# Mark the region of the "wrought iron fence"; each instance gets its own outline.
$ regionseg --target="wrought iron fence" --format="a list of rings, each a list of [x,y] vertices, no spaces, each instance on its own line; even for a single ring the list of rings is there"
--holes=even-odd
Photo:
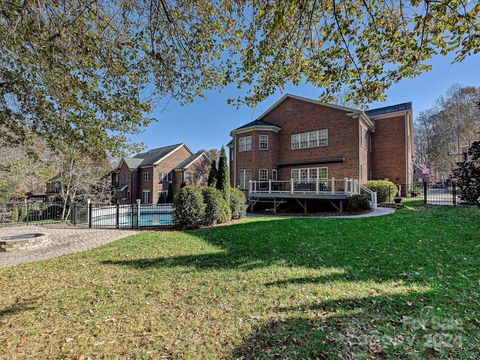
[[[62,202],[25,201],[8,202],[6,205],[0,208],[0,226],[38,225],[54,223],[58,223],[68,219],[69,211],[69,207],[64,208],[64,203]]]
[[[116,204],[112,205],[108,204],[102,204],[89,203],[85,204],[75,204],[72,213],[72,222],[76,225],[83,225],[92,228],[132,229],[145,228],[168,228],[173,226],[173,208],[172,204],[139,204],[137,203],[124,205]]]
[[[404,203],[415,202],[432,205],[455,205],[464,204],[460,197],[455,182],[449,181],[440,183],[418,183],[398,185],[393,191],[389,191],[388,198],[388,202],[394,202],[396,197],[401,198]]]

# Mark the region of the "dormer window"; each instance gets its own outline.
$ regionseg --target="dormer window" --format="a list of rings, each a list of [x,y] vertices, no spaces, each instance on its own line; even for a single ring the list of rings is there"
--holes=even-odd
[[[268,135],[259,135],[259,150],[268,150],[268,146],[269,146],[268,142],[269,138]]]
[[[252,147],[252,137],[250,136],[247,136],[239,138],[238,144],[238,148],[239,152],[250,151]]]

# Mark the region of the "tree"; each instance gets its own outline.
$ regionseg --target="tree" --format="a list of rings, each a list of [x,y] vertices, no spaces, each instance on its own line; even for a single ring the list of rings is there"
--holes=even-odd
[[[460,198],[467,203],[480,205],[480,140],[472,144],[468,151],[468,155],[470,159],[465,159],[465,161],[457,163],[458,167],[453,172],[453,177],[456,179],[457,185],[460,191]]]
[[[190,102],[210,89],[220,89],[231,84],[247,90],[245,97],[229,100],[235,104],[255,105],[289,84],[309,83],[322,89],[319,98],[330,102],[343,88],[347,92],[342,101],[362,105],[384,99],[386,90],[393,84],[404,78],[417,76],[431,67],[427,62],[433,55],[454,53],[456,62],[480,51],[479,22],[480,3],[476,2],[456,1],[424,1],[336,0],[320,2],[313,0],[254,1],[166,0],[29,1],[13,0],[0,2],[0,132],[8,143],[27,143],[31,133],[39,134],[52,147],[67,147],[74,144],[92,155],[121,151],[128,145],[127,137],[151,122],[147,115],[152,108],[152,99],[175,99],[183,103]]]
[[[230,179],[228,166],[228,162],[224,146],[222,146],[221,150],[220,155],[217,174],[216,186],[222,193],[224,197],[228,204],[230,203],[229,195],[230,185]]]
[[[216,187],[217,173],[217,169],[216,160],[212,160],[212,162],[208,177],[208,186],[215,187]]]
[[[127,136],[138,132],[139,128],[148,125],[150,121],[145,115],[151,108],[150,102],[143,98],[147,81],[146,70],[141,61],[144,55],[139,43],[132,38],[132,30],[137,28],[126,14],[112,16],[117,11],[122,12],[118,1],[99,2],[62,0],[58,1],[31,1],[13,0],[0,2],[0,125],[1,138],[9,145],[21,145],[29,148],[31,156],[36,150],[30,140],[34,134],[40,137],[53,149],[62,151],[75,145],[84,154],[94,156],[108,152],[114,153],[131,148]]]
[[[431,168],[431,174],[437,181],[448,176],[462,155],[454,155],[463,147],[468,148],[472,140],[478,139],[480,135],[476,133],[476,128],[480,123],[480,110],[477,105],[480,100],[480,87],[453,85],[447,92],[436,101],[432,108],[422,112],[416,121],[415,132],[415,156],[418,163],[426,162]]]
[[[62,221],[68,219],[70,210],[69,204],[85,201],[90,198],[93,202],[109,202],[112,197],[112,191],[109,176],[111,169],[107,159],[100,161],[76,154],[72,153],[68,154],[64,154],[59,157],[59,175],[58,180],[60,187],[60,191],[59,195],[63,203]]]
[[[168,187],[168,192],[166,202],[170,204],[174,202],[174,195],[173,182],[170,181]]]

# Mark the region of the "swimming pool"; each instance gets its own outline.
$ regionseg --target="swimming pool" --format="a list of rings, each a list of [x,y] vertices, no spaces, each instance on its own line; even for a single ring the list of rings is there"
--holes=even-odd
[[[114,206],[105,207],[92,209],[92,221],[91,223],[93,227],[131,228],[144,227],[167,227],[173,225],[173,218],[172,214],[173,210],[172,206],[163,204],[161,205],[141,205],[139,216],[137,213],[137,209],[136,205],[122,205],[118,207]]]

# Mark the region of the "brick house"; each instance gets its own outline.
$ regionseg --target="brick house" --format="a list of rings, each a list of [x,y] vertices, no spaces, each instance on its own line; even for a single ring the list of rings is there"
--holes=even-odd
[[[136,201],[136,199],[140,199],[142,203],[158,203],[162,196],[167,196],[170,182],[173,186],[173,192],[176,193],[183,184],[188,185],[196,184],[201,185],[205,184],[208,178],[208,174],[210,169],[211,161],[205,152],[201,152],[193,153],[187,145],[182,143],[149,150],[146,152],[138,154],[133,157],[125,157],[120,160],[119,164],[112,174],[112,183],[116,189],[115,199],[120,203],[131,203]]]
[[[327,192],[332,194],[340,189],[341,183],[337,187],[329,180],[334,179],[338,180],[351,179],[356,191],[369,179],[388,179],[398,184],[411,184],[413,180],[413,126],[412,103],[407,103],[366,111],[359,110],[331,104],[325,104],[314,100],[287,94],[266,111],[257,119],[230,132],[233,140],[229,143],[231,179],[232,186],[248,189],[251,180],[266,188],[266,181],[275,182],[277,187],[289,186],[281,183],[293,180],[291,194],[299,192],[305,193],[309,191],[297,191],[296,182],[315,182],[320,183],[314,190],[318,193]],[[284,188],[284,193],[291,189]]]

